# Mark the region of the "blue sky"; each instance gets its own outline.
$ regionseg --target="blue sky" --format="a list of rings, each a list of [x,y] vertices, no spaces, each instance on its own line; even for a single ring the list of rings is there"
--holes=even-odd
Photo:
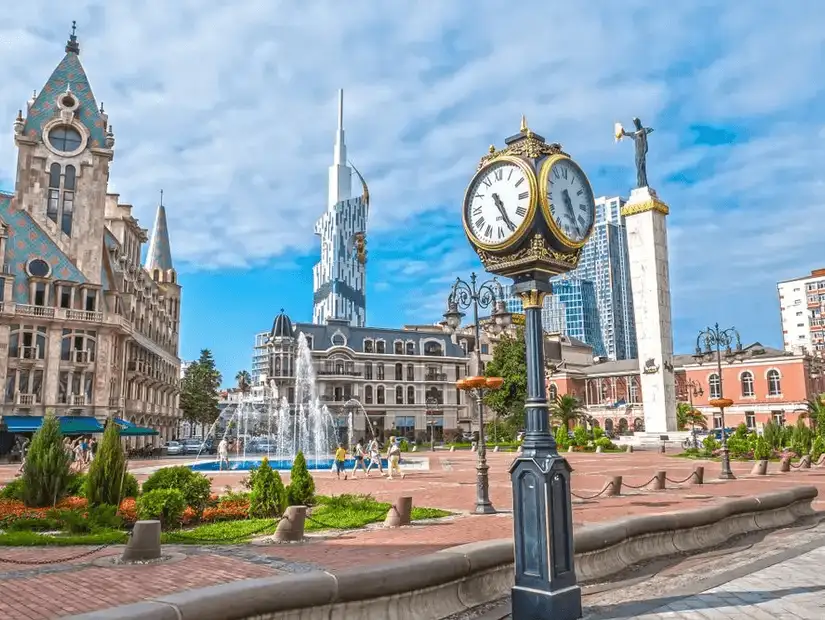
[[[460,230],[460,200],[481,154],[517,130],[522,112],[534,130],[561,144],[586,168],[597,195],[627,194],[634,180],[632,146],[612,142],[613,123],[637,116],[654,129],[648,167],[651,183],[671,206],[669,229],[676,351],[690,351],[697,331],[712,322],[738,326],[744,340],[782,345],[775,282],[825,266],[820,222],[825,221],[822,163],[825,159],[822,68],[825,62],[825,4],[813,0],[667,3],[644,1],[569,3],[487,1],[416,2],[212,0],[165,2],[159,0],[61,3],[33,0],[5,7],[0,36],[0,117],[7,120],[0,135],[0,187],[12,189],[16,159],[11,126],[17,111],[59,63],[71,19],[77,20],[83,62],[98,101],[103,101],[118,139],[110,184],[150,227],[159,189],[164,188],[173,251],[184,289],[182,356],[190,359],[209,346],[227,378],[249,365],[254,332],[267,328],[281,306],[297,321],[311,318],[311,267],[319,250],[312,226],[325,207],[327,166],[331,163],[337,88],[346,89],[345,120],[349,156],[370,182],[373,216],[369,233],[368,317],[378,327],[432,321],[440,317],[450,280],[480,267]]]

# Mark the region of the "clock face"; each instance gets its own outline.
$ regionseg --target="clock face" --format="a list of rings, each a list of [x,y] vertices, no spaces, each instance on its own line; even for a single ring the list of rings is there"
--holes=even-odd
[[[595,202],[590,184],[584,173],[576,163],[564,156],[548,162],[541,179],[546,197],[547,214],[552,222],[548,222],[552,228],[556,228],[556,232],[561,234],[570,245],[577,246],[584,245],[593,227],[595,215]]]
[[[478,172],[467,191],[464,207],[464,218],[467,229],[480,245],[488,247],[504,247],[521,235],[532,217],[534,196],[534,178],[528,169],[517,161],[504,159],[493,162]]]

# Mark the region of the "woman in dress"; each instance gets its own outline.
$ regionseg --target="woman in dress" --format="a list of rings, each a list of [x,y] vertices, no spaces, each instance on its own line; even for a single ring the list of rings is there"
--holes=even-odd
[[[369,464],[366,471],[367,478],[374,465],[377,465],[378,471],[384,477],[384,473],[382,464],[379,444],[376,438],[373,438],[369,445]]]
[[[395,437],[390,437],[389,446],[387,452],[389,471],[388,479],[393,479],[393,474],[398,473],[402,479],[406,476],[402,471],[399,464],[400,462],[401,451]]]

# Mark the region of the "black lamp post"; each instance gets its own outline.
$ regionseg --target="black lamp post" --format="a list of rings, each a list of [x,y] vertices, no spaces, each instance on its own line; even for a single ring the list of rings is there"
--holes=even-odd
[[[457,277],[449,296],[447,310],[444,314],[445,323],[444,330],[452,334],[461,324],[464,314],[461,310],[472,308],[473,315],[474,345],[478,376],[482,374],[482,364],[480,346],[479,308],[486,308],[493,306],[493,329],[500,331],[510,325],[511,315],[507,310],[503,298],[503,289],[495,278],[478,285],[476,274],[472,272],[468,283]],[[477,449],[476,481],[477,493],[475,510],[476,514],[491,514],[496,512],[489,498],[488,466],[486,460],[484,420],[483,387],[478,387],[479,439]]]
[[[734,402],[723,397],[722,364],[721,362],[724,348],[724,355],[727,359],[731,360],[744,355],[739,334],[735,328],[721,329],[717,322],[713,327],[709,327],[699,333],[694,357],[700,365],[704,360],[711,361],[715,354],[719,384],[718,394],[714,396],[712,389],[710,404],[719,408],[721,413],[721,444],[722,466],[719,479],[736,479],[731,469],[726,434],[725,409]],[[735,341],[736,345],[735,351],[730,347]]]
[[[439,404],[437,399],[433,397],[428,397],[426,400],[426,415],[427,415],[430,434],[431,451],[434,451],[434,432],[435,420],[431,418],[433,412],[438,413]]]

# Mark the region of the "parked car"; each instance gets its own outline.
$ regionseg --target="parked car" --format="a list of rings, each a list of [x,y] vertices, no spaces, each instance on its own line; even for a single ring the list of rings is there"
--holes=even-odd
[[[176,441],[170,441],[165,444],[166,454],[172,456],[180,455],[184,453],[184,447],[180,442]]]
[[[213,442],[210,440],[202,441],[198,439],[188,439],[183,442],[183,450],[185,454],[196,454],[203,453],[210,454],[215,451]]]

